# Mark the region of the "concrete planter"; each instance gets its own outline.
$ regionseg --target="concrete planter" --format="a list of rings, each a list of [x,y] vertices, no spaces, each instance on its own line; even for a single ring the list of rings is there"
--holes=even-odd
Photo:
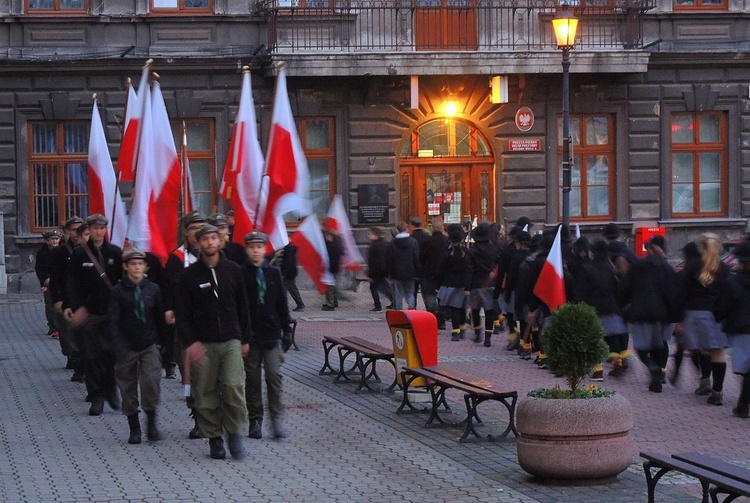
[[[634,457],[634,445],[629,433],[633,425],[631,406],[625,398],[617,394],[611,397],[586,399],[549,399],[526,397],[519,404],[517,410],[517,428],[521,435],[517,443],[518,463],[525,471],[539,478],[565,480],[596,479],[616,476],[628,467]]]

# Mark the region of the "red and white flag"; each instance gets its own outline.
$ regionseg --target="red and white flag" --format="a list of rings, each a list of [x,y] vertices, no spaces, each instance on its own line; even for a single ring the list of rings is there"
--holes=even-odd
[[[127,239],[134,246],[144,251],[152,251],[151,242],[151,232],[148,215],[152,189],[152,178],[149,174],[154,168],[153,142],[148,140],[153,137],[153,124],[151,112],[151,94],[149,90],[143,94],[144,104],[144,113],[140,118],[139,135],[143,137],[144,141],[137,142],[138,149],[135,157],[138,168],[133,191],[132,203],[128,217]]]
[[[341,266],[347,269],[355,271],[361,270],[364,260],[356,244],[341,196],[336,194],[331,202],[327,215],[327,218],[329,227],[337,231],[341,236],[344,247],[344,254],[341,259]]]
[[[313,213],[303,220],[291,238],[291,242],[297,246],[298,250],[298,261],[307,272],[313,281],[319,293],[325,293],[328,287],[336,284],[333,276],[329,270],[329,259],[322,231],[317,218]]]
[[[152,92],[153,149],[154,161],[154,168],[151,173],[152,177],[152,193],[149,210],[149,224],[151,228],[151,252],[157,256],[165,264],[169,253],[178,246],[178,215],[180,195],[181,167],[160,86],[158,81],[153,83]],[[146,140],[142,137],[141,142]]]
[[[127,222],[127,216],[118,186],[115,172],[108,148],[104,130],[98,109],[96,100],[94,100],[91,123],[88,150],[88,180],[89,214],[104,214],[110,222],[110,242],[120,247],[124,245]]]
[[[533,293],[548,306],[551,312],[555,310],[566,302],[563,267],[561,248],[561,230],[562,226],[559,226],[552,247],[549,252],[545,263],[534,287]]]
[[[244,70],[243,76],[239,107],[235,121],[224,171],[220,194],[235,209],[235,224],[233,236],[233,240],[240,243],[244,243],[244,236],[255,228],[264,160],[258,139],[255,110],[251,88],[250,70]],[[283,227],[284,235],[287,230]]]
[[[282,223],[281,217],[287,213],[292,212],[304,217],[312,212],[312,206],[309,196],[310,177],[307,162],[297,132],[288,97],[285,70],[282,66],[279,70],[276,87],[270,134],[265,166],[268,182],[267,198],[263,202],[259,217],[261,230],[269,236],[269,242],[274,249],[280,249],[284,242],[274,242],[275,237],[280,238],[286,235],[286,231],[280,233],[278,228]]]
[[[148,82],[148,74],[151,66],[147,64],[143,69],[141,79],[139,85],[139,92],[137,95],[130,82],[128,82],[128,93],[124,129],[117,165],[120,181],[134,181],[138,148],[139,130],[142,120],[144,101],[144,93],[147,93],[149,89]]]

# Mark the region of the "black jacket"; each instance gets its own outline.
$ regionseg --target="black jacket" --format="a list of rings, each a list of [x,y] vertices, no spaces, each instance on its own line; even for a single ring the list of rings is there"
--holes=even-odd
[[[85,306],[90,314],[103,315],[107,314],[110,295],[110,290],[86,252],[86,247],[99,262],[112,286],[116,285],[122,276],[121,248],[104,241],[100,249],[103,260],[99,261],[93,241],[89,240],[86,244],[76,246],[71,257],[67,270],[64,307],[74,310]]]
[[[414,228],[410,236],[417,241],[418,246],[421,254],[422,250],[430,236],[423,228]]]
[[[575,292],[575,300],[587,303],[596,309],[598,315],[606,315],[621,314],[618,298],[618,281],[615,268],[607,258],[603,260],[594,260],[583,263],[574,278]]]
[[[71,256],[72,258],[73,247],[68,243],[62,243],[53,250],[52,259],[52,266],[49,287],[53,302],[63,302],[65,297],[67,270]]]
[[[473,271],[472,261],[469,255],[469,250],[462,244],[449,247],[445,250],[441,269],[439,274],[438,285],[447,287],[460,288],[464,290],[470,290],[470,284]]]
[[[292,280],[296,279],[298,273],[297,246],[292,243],[288,243],[283,249],[280,259],[280,267],[282,278],[285,280]]]
[[[244,246],[236,242],[230,241],[224,246],[223,250],[227,259],[239,265],[242,265],[246,263],[248,259],[246,251]]]
[[[283,286],[283,280],[279,269],[266,263],[262,265],[266,286],[263,305],[259,303],[258,294],[257,267],[248,260],[242,267],[243,281],[247,296],[252,333],[249,339],[251,346],[269,347],[279,343],[281,333],[289,331],[290,317],[286,293]]]
[[[325,243],[329,259],[329,271],[334,275],[339,273],[340,269],[341,259],[344,254],[344,248],[342,239],[337,233],[329,232],[324,232]]]
[[[470,285],[472,289],[489,287],[491,282],[490,275],[497,266],[500,257],[497,247],[488,241],[478,241],[470,248],[469,253],[472,260],[472,277]]]
[[[35,272],[41,286],[44,287],[44,283],[50,278],[52,273],[55,250],[55,248],[52,248],[45,243],[38,250],[36,254],[35,267]]]
[[[434,232],[420,248],[420,259],[422,278],[431,282],[437,284],[446,250],[448,249],[448,240],[442,232]]]
[[[410,236],[407,235],[402,237],[396,237],[391,244],[389,266],[389,274],[392,279],[402,281],[406,281],[413,280],[420,277],[419,247],[416,240]]]
[[[741,271],[735,275],[731,275],[727,280],[726,287],[720,291],[717,301],[713,307],[713,312],[716,319],[722,323],[723,331],[727,334],[750,334],[750,272]]]
[[[509,272],[513,258],[517,250],[514,243],[510,242],[502,246],[499,251],[498,268],[497,275],[495,281],[493,295],[494,298],[499,298],[499,296],[505,289],[507,281],[507,276]]]
[[[176,300],[179,281],[182,271],[188,267],[199,254],[198,250],[188,250],[184,244],[170,253],[163,272],[163,281],[160,285],[162,289],[162,293],[166,311],[174,311],[176,308]]]
[[[506,302],[510,302],[512,294],[517,289],[518,278],[521,266],[526,260],[526,259],[531,253],[529,249],[522,249],[516,250],[511,259],[510,265],[507,270],[506,275],[506,281],[504,289],[504,298]]]
[[[382,237],[379,238],[371,242],[368,252],[367,261],[368,269],[367,273],[368,277],[374,280],[378,280],[386,278],[389,274],[389,264],[390,244]]]
[[[214,270],[218,281],[217,287],[210,268],[201,260],[183,270],[179,279],[175,310],[177,329],[186,347],[195,342],[225,342],[235,338],[244,343],[249,343],[250,327],[246,294],[242,279],[241,267],[230,261],[220,251],[221,257]]]
[[[720,293],[726,286],[726,281],[730,273],[729,268],[722,262],[719,263],[719,268],[713,282],[705,288],[699,281],[703,261],[699,258],[688,261],[678,275],[676,281],[679,306],[685,310],[689,310],[704,311],[712,309]]]
[[[639,322],[657,322],[668,323],[674,320],[673,308],[674,304],[674,271],[665,259],[653,256],[631,259],[628,273],[620,283],[622,308],[624,318],[628,321]]]
[[[146,277],[140,284],[141,294],[144,304],[144,322],[135,315],[135,285],[125,274],[121,281],[112,290],[107,314],[116,354],[122,354],[125,350],[136,351],[142,351],[154,344],[164,344],[166,326],[160,288]]]

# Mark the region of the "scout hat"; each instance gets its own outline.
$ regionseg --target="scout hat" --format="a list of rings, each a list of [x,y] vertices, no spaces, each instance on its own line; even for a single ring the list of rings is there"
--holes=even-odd
[[[218,234],[218,228],[209,224],[205,224],[195,231],[195,237],[198,241],[204,236],[211,233],[215,233]]]
[[[42,237],[45,239],[56,237],[58,238],[61,237],[61,233],[56,229],[47,229],[49,230],[45,230],[42,234]]]
[[[222,227],[228,227],[228,221],[226,215],[219,213],[214,213],[208,217],[208,223],[217,227],[217,228]]]
[[[83,224],[83,219],[77,216],[73,216],[70,218],[64,223],[63,228],[68,229],[74,225],[79,224]]]
[[[207,219],[204,215],[197,211],[193,211],[183,216],[183,228],[186,229],[192,224],[197,223],[208,223]]]
[[[99,214],[94,214],[86,217],[85,223],[89,226],[99,225],[103,226],[107,226],[109,222],[105,215]]]
[[[128,262],[131,260],[140,259],[145,261],[147,257],[145,253],[138,248],[132,247],[122,253],[122,262]]]
[[[254,230],[247,234],[244,238],[245,244],[248,245],[254,243],[259,243],[264,244],[268,241],[268,236],[264,233],[260,232],[256,230]]]

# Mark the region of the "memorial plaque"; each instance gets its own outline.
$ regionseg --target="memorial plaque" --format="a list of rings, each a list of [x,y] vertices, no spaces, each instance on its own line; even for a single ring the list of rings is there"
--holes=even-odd
[[[359,184],[358,189],[359,217],[359,224],[389,224],[388,184]]]

